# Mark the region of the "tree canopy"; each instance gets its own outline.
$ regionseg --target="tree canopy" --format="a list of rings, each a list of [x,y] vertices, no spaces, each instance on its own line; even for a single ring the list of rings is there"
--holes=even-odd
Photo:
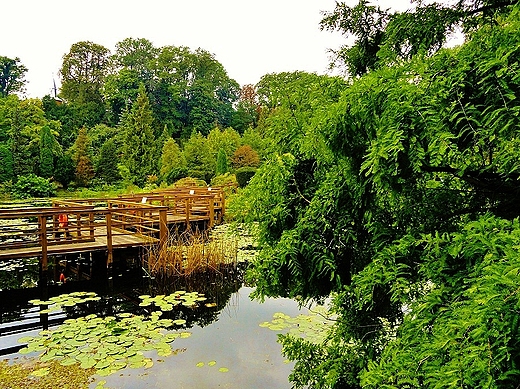
[[[518,290],[520,262],[516,251],[520,210],[518,203],[518,144],[520,7],[496,3],[466,8],[465,27],[473,24],[462,46],[450,49],[434,46],[404,55],[397,60],[364,67],[350,83],[340,83],[321,75],[313,83],[290,83],[300,77],[283,74],[283,82],[269,82],[269,88],[258,88],[271,112],[265,120],[266,132],[276,139],[273,155],[262,165],[245,190],[246,196],[236,204],[236,216],[259,222],[261,252],[247,275],[257,285],[256,296],[288,296],[308,301],[333,296],[336,321],[326,343],[315,344],[288,336],[282,336],[283,351],[296,365],[291,377],[296,388],[366,388],[514,387],[519,380],[518,359]],[[388,24],[381,22],[384,39],[374,46],[376,57],[388,36]]]
[[[25,85],[25,73],[29,70],[19,61],[21,60],[17,57],[13,59],[4,56],[0,56],[0,97],[5,97],[16,92],[23,92]]]

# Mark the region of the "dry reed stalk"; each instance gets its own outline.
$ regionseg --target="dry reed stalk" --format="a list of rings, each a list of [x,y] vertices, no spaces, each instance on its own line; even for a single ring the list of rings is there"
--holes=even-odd
[[[202,233],[198,231],[188,231],[180,234],[176,231],[170,235],[167,243],[161,247],[157,245],[151,246],[145,254],[143,259],[151,275],[174,276],[187,276],[201,271],[212,270],[217,271],[221,265],[236,264],[238,248],[238,243],[236,239],[227,238],[209,239],[207,233]]]

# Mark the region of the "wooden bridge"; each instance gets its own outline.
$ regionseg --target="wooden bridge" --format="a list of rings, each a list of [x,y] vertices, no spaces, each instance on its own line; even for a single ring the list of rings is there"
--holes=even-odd
[[[52,206],[0,209],[0,261],[19,258],[39,257],[42,271],[46,271],[49,256],[101,251],[106,251],[107,268],[111,266],[115,250],[130,247],[167,244],[171,230],[177,228],[191,229],[194,223],[199,223],[205,228],[210,228],[216,223],[221,222],[225,209],[224,194],[222,188],[209,188],[191,187],[120,196],[115,198],[67,199],[53,199]]]

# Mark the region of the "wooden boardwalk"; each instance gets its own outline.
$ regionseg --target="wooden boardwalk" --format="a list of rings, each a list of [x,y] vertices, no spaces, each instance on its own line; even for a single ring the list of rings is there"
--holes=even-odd
[[[171,230],[175,228],[189,229],[196,222],[208,228],[221,221],[224,211],[224,192],[218,188],[183,188],[174,190],[151,192],[106,199],[80,199],[54,200],[51,207],[18,208],[0,209],[0,261],[19,258],[39,257],[43,269],[47,269],[48,256],[100,251],[106,251],[107,267],[112,263],[114,251],[123,248],[166,244]]]

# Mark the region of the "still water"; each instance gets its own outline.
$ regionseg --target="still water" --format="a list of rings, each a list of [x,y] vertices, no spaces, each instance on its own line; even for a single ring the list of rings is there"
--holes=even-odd
[[[232,295],[227,304],[217,317],[216,321],[204,327],[195,324],[189,331],[193,333],[190,338],[174,340],[173,346],[186,350],[176,355],[163,358],[164,362],[157,363],[150,369],[140,371],[127,369],[119,375],[108,376],[106,386],[112,388],[136,389],[141,388],[256,388],[291,388],[288,379],[293,364],[286,363],[281,353],[281,347],[277,342],[277,334],[269,329],[259,327],[259,323],[272,320],[273,314],[280,311],[293,316],[298,313],[298,306],[294,301],[286,299],[266,299],[264,303],[250,300],[249,295],[252,289],[248,287],[243,287]],[[220,367],[229,368],[228,372],[219,372]],[[212,361],[217,362],[212,367],[207,364]],[[203,361],[204,366],[196,367]]]
[[[125,312],[141,315],[150,314],[150,309],[139,307],[139,295],[146,294],[152,296],[171,293],[176,290],[183,290],[204,293],[212,307],[182,308],[166,313],[167,317],[174,319],[181,318],[187,320],[182,330],[191,332],[190,338],[176,338],[171,347],[178,352],[166,357],[159,357],[156,351],[146,351],[145,355],[154,360],[153,367],[136,369],[127,368],[105,377],[96,376],[90,388],[94,389],[99,381],[106,380],[105,387],[114,389],[161,388],[242,388],[291,388],[288,378],[293,366],[281,354],[281,347],[277,340],[277,333],[258,325],[263,322],[271,321],[274,314],[280,312],[292,316],[302,312],[295,301],[281,298],[267,299],[263,303],[249,298],[253,288],[244,284],[240,268],[228,273],[203,277],[196,279],[154,280],[140,274],[133,278],[123,273],[116,274],[109,288],[96,286],[86,282],[70,282],[64,285],[56,285],[48,290],[49,297],[76,291],[94,291],[101,297],[100,301],[65,308],[46,317],[51,330],[68,318],[82,317],[93,313],[102,317]],[[41,318],[37,308],[27,302],[36,296],[30,292],[25,294],[14,292],[17,304],[1,305],[0,348],[6,350],[15,345],[17,338],[28,335],[34,336],[42,329],[30,325],[24,330],[24,325],[40,322]],[[10,359],[34,357],[38,354],[22,356],[15,351],[3,356]],[[22,330],[15,333],[8,329],[18,325]],[[12,299],[6,295],[3,301]]]

